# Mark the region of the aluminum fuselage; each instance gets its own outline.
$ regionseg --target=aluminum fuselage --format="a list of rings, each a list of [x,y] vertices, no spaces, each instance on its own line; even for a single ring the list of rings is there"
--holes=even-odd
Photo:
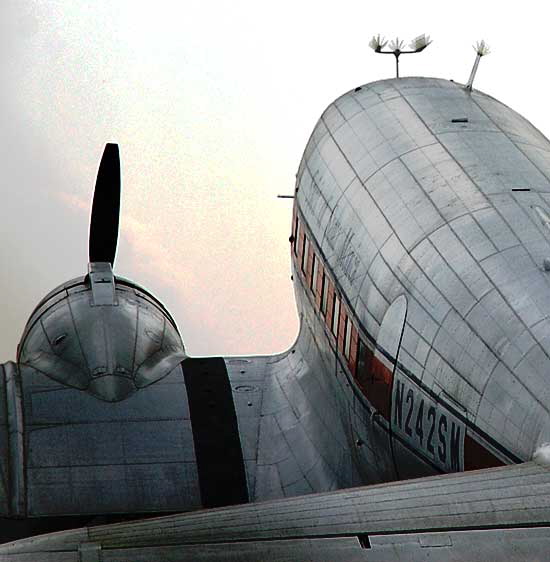
[[[326,109],[310,137],[298,172],[293,225],[293,272],[299,308],[323,356],[336,358],[355,396],[341,414],[351,424],[350,444],[372,449],[364,456],[372,479],[390,479],[493,466],[528,460],[539,445],[550,440],[549,392],[550,280],[543,261],[550,256],[550,142],[519,114],[491,97],[441,79],[409,78],[372,83],[343,95]],[[359,402],[367,415],[351,415],[356,409]]]
[[[217,358],[187,358],[174,321],[157,299],[133,283],[113,276],[109,263],[90,263],[90,275],[64,285],[50,293],[32,314],[19,347],[18,362],[0,365],[0,540],[29,537],[43,531],[93,523],[98,515],[109,521],[297,496],[379,482],[529,461],[537,447],[550,440],[549,392],[550,355],[550,142],[526,120],[493,98],[441,79],[405,78],[371,83],[344,94],[325,110],[308,143],[297,175],[291,242],[293,279],[301,321],[300,334],[291,349],[279,355]],[[434,478],[435,494],[445,494],[446,482]],[[548,522],[545,511],[529,523]],[[536,503],[539,488],[526,487]],[[508,525],[508,503],[499,508]],[[463,507],[468,514],[478,512],[473,503]],[[471,496],[478,494],[468,479]]]

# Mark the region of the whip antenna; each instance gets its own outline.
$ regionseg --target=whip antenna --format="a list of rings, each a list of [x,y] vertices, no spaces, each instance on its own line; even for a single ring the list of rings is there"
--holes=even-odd
[[[473,82],[475,78],[481,57],[482,57],[490,53],[490,49],[484,40],[481,40],[473,47],[477,54],[470,76],[467,84],[465,87],[466,90],[472,90]]]

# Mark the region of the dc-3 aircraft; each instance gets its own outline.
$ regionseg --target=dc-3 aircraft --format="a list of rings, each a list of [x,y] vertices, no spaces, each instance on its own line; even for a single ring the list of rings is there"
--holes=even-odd
[[[0,536],[0,560],[74,562],[217,560],[337,560],[344,561],[545,559],[550,549],[550,283],[550,141],[518,113],[468,85],[432,78],[395,78],[356,87],[329,105],[312,131],[297,174],[290,242],[294,286],[301,322],[300,334],[290,350],[275,356],[188,358],[174,321],[161,302],[138,284],[113,274],[118,231],[120,176],[118,146],[108,144],[101,160],[92,207],[88,274],[57,287],[38,304],[24,330],[15,361],[0,366]]]

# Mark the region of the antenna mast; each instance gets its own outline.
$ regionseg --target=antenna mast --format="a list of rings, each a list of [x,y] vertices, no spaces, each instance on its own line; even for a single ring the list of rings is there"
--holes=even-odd
[[[402,50],[405,42],[397,38],[389,44],[389,50],[384,51],[383,49],[389,41],[379,35],[377,36],[373,36],[368,45],[377,53],[384,54],[392,54],[395,56],[396,64],[396,77],[399,78],[399,56],[402,54],[411,54],[420,52],[423,50],[432,42],[428,36],[422,34],[414,39],[409,45],[409,50]]]
[[[490,49],[483,39],[473,46],[473,47],[477,54],[470,76],[468,82],[465,87],[465,89],[470,91],[472,90],[473,82],[475,78],[481,57],[486,55],[490,53]]]

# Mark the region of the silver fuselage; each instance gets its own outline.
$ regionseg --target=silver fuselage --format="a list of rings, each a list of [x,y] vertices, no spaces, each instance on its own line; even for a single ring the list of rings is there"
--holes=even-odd
[[[131,282],[115,277],[108,263],[92,262],[87,276],[58,287],[41,302],[29,320],[19,347],[18,362],[0,366],[0,540],[33,535],[45,529],[67,529],[76,515],[92,522],[95,517],[134,517],[277,499],[411,477],[492,467],[529,460],[538,446],[550,440],[548,376],[550,372],[550,142],[526,120],[493,98],[441,79],[405,78],[367,84],[343,95],[326,109],[311,135],[298,171],[291,241],[293,279],[302,326],[294,346],[280,355],[218,358],[188,358],[171,316],[153,296]],[[26,528],[7,525],[14,518],[25,519]]]
[[[337,360],[355,394],[343,415],[356,427],[365,448],[378,446],[386,433],[385,460],[376,464],[379,478],[387,479],[499,465],[530,459],[537,446],[550,440],[549,392],[550,360],[550,279],[544,263],[550,256],[550,142],[524,118],[493,98],[441,79],[409,78],[372,83],[345,94],[326,109],[310,137],[297,176],[293,250],[294,278],[300,309],[327,361]],[[351,318],[351,350],[334,336],[331,301],[341,299],[340,311]],[[372,373],[366,377],[355,351],[356,339],[363,341]],[[370,460],[381,456],[380,449],[368,451]],[[323,314],[323,282],[329,287]],[[359,415],[362,407],[371,417]]]

